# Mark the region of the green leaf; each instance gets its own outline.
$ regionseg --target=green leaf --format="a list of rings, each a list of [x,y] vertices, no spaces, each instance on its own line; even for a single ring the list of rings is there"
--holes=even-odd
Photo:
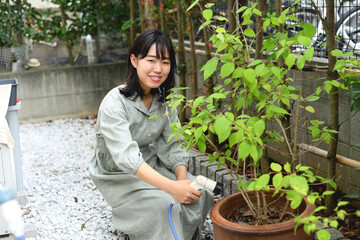
[[[281,183],[283,178],[283,175],[280,173],[278,173],[273,177],[272,181],[275,188],[275,189],[279,189],[281,187]]]
[[[360,217],[360,210],[356,210],[356,216],[359,217]]]
[[[282,166],[280,164],[273,162],[272,162],[270,166],[271,169],[276,172],[281,172],[282,170]]]
[[[261,175],[256,181],[255,189],[258,190],[262,189],[266,186],[268,185],[270,179],[270,175],[268,174],[263,174],[265,175]]]
[[[153,115],[148,118],[149,120],[160,117],[159,115]]]
[[[337,207],[345,206],[350,203],[347,201],[340,201],[339,203],[338,201]],[[332,191],[333,193],[335,192],[333,191]]]
[[[287,193],[286,198],[291,201],[290,206],[293,209],[295,209],[300,206],[300,205],[302,201],[302,195],[297,192],[293,190],[289,190]]]
[[[198,142],[198,139],[202,136],[203,130],[202,132],[202,128],[197,128],[194,133],[195,140],[197,140]]]
[[[205,153],[206,149],[206,146],[205,139],[202,135],[200,139],[199,137],[199,140],[197,144],[198,148],[200,152]]]
[[[204,96],[201,96],[199,97],[194,100],[192,105],[194,106],[192,108],[191,111],[194,116],[195,112],[196,114],[197,108],[201,102],[202,103],[204,100]]]
[[[256,144],[252,144],[250,148],[250,155],[256,164],[257,160],[258,162],[259,157],[259,153],[257,147],[257,145]]]
[[[204,71],[204,80],[205,80],[211,76],[215,71],[217,67],[219,59],[216,56],[212,58],[208,61],[207,62],[202,68],[201,71]]]
[[[313,57],[314,53],[314,47],[310,47],[312,48],[308,48],[304,53],[304,57],[305,55],[306,60],[311,61]]]
[[[297,57],[293,54],[289,54],[286,58],[286,59],[285,61],[288,68],[289,69],[291,69],[295,62],[296,58]]]
[[[312,195],[308,195],[307,197],[307,201],[308,200],[310,204],[314,205],[317,198],[316,196]]]
[[[248,140],[244,140],[244,141],[240,143],[238,150],[239,154],[239,158],[244,160],[245,159],[249,156],[250,152],[250,148],[251,146]]]
[[[335,63],[334,70],[341,70],[344,66],[345,68],[345,60],[341,59],[339,60]]]
[[[357,194],[350,194],[342,196],[342,198],[346,198],[355,199],[359,197]]]
[[[256,136],[261,136],[263,133],[265,129],[265,124],[264,120],[261,119],[259,120],[254,124],[254,128]]]
[[[337,49],[331,51],[331,55],[332,55],[336,57],[342,57],[343,56],[343,52]]]
[[[254,31],[250,28],[248,28],[244,30],[244,35],[248,37],[255,37],[256,35]]]
[[[300,56],[297,60],[297,66],[299,70],[302,70],[305,65],[305,56]]]
[[[250,68],[248,69],[246,69],[243,73],[243,75],[248,82],[250,83],[254,82],[256,77],[256,73],[254,69]]]
[[[307,102],[311,102],[316,101],[321,98],[317,96],[310,96],[305,99]]]
[[[304,36],[299,36],[298,38],[298,42],[306,47],[309,47],[312,43],[312,39],[308,37]]]
[[[241,129],[236,132],[231,134],[229,138],[229,143],[230,147],[231,147],[236,144],[241,143],[239,142],[243,141],[244,137],[244,131]]]
[[[339,224],[338,225],[338,221],[335,220],[331,220],[329,224],[330,226],[336,229],[337,229]]]
[[[232,76],[232,78],[238,78],[242,77],[242,73],[244,69],[240,67],[237,67],[233,73]]]
[[[305,108],[308,112],[315,113],[315,109],[311,106],[306,106]]]
[[[288,112],[284,109],[275,105],[272,105],[268,107],[267,110],[268,111],[273,113],[282,114],[288,114]]]
[[[210,9],[205,9],[203,12],[203,16],[206,21],[209,21],[212,17],[213,15],[213,11]]]
[[[316,33],[317,31],[316,27],[312,24],[310,23],[306,23],[302,25],[302,26],[304,30],[305,36],[311,39]]]
[[[227,119],[223,116],[221,114],[215,121],[214,125],[215,129],[215,133],[217,134],[219,139],[219,143],[221,143],[227,139],[230,135],[231,131],[231,127],[230,126],[232,123]]]
[[[322,87],[320,86],[318,87],[317,87],[316,91],[316,95],[319,95],[321,93],[322,89]]]
[[[324,229],[319,229],[316,233],[317,238],[320,240],[330,240],[331,236],[331,234],[327,231]]]
[[[195,6],[199,1],[200,0],[195,0],[188,8],[186,11],[187,12]]]
[[[232,62],[229,61],[224,64],[223,65],[221,68],[221,74],[222,78],[224,78],[228,76],[232,73],[233,73],[233,72],[235,68],[235,64],[236,63]]]
[[[257,59],[253,61],[248,65],[248,67],[252,67],[264,62],[261,61],[263,60]]]
[[[289,173],[291,172],[291,167],[289,163],[287,161],[284,166],[284,170]]]
[[[296,175],[291,178],[290,179],[290,184],[293,189],[299,193],[303,195],[307,195],[309,190],[309,186],[307,181],[305,177],[301,176],[296,176]]]
[[[236,13],[239,13],[243,11],[249,7],[245,6],[242,6],[241,8],[236,11]]]

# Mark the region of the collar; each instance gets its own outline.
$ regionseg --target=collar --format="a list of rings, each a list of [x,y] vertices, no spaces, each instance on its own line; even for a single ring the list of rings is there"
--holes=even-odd
[[[135,98],[134,107],[143,113],[149,116],[153,115],[153,113],[157,110],[158,110],[162,103],[159,100],[159,94],[156,94],[153,99],[151,106],[149,110],[147,109],[142,100],[139,96]]]

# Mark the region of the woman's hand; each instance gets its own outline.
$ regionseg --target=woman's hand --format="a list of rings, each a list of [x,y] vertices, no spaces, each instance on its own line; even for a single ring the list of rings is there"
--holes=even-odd
[[[186,168],[182,167],[177,167],[176,172],[178,180],[177,181],[171,180],[165,177],[156,171],[150,166],[145,162],[143,162],[138,169],[135,175],[140,179],[168,193],[177,201],[184,204],[190,204],[194,201],[199,199],[202,194],[201,192],[191,187],[190,185],[192,181],[187,179],[182,179],[187,177],[186,172]]]
[[[194,201],[199,200],[202,194],[202,192],[195,189],[190,186],[190,185],[192,181],[190,180],[178,180],[180,181],[175,181],[172,183],[172,187],[169,189],[168,193],[177,201],[184,204],[190,204]]]

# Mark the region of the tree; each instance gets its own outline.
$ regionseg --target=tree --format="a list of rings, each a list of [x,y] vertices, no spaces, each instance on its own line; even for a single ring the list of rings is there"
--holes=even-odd
[[[184,42],[183,15],[183,8],[181,2],[181,0],[175,0],[175,4],[177,11],[177,25],[178,47],[178,57],[179,77],[180,87],[186,87],[186,70],[185,55]],[[185,111],[180,111],[179,115],[179,119],[181,123],[185,122],[186,114],[185,116]],[[186,96],[186,90],[182,88],[181,93],[182,95]],[[183,109],[186,103],[182,103],[181,109]]]
[[[192,10],[191,10],[187,12],[187,32],[189,37],[191,52],[191,62],[192,70],[191,74],[192,88],[192,92],[193,98],[199,97],[198,96],[198,90],[197,65],[195,49],[195,36],[194,31],[192,18],[193,18]],[[187,6],[190,6],[191,2],[192,1],[187,1]]]

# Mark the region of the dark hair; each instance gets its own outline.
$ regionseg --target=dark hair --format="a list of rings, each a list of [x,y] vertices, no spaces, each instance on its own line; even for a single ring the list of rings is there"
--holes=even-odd
[[[160,96],[159,101],[165,101],[166,97],[170,93],[170,89],[175,86],[175,75],[176,63],[175,52],[173,46],[169,37],[164,33],[160,31],[155,29],[151,29],[144,32],[136,39],[132,47],[129,52],[127,66],[126,78],[125,81],[126,85],[123,89],[119,89],[121,93],[130,98],[132,96],[134,100],[138,96],[143,97],[144,93],[139,83],[138,78],[137,72],[131,63],[130,56],[132,53],[136,57],[141,59],[146,57],[149,50],[152,45],[156,43],[156,57],[160,59],[165,58],[166,49],[169,54],[170,64],[171,68],[168,76],[166,80],[161,84],[160,89]],[[150,93],[154,95],[159,92],[159,89],[151,89]]]

